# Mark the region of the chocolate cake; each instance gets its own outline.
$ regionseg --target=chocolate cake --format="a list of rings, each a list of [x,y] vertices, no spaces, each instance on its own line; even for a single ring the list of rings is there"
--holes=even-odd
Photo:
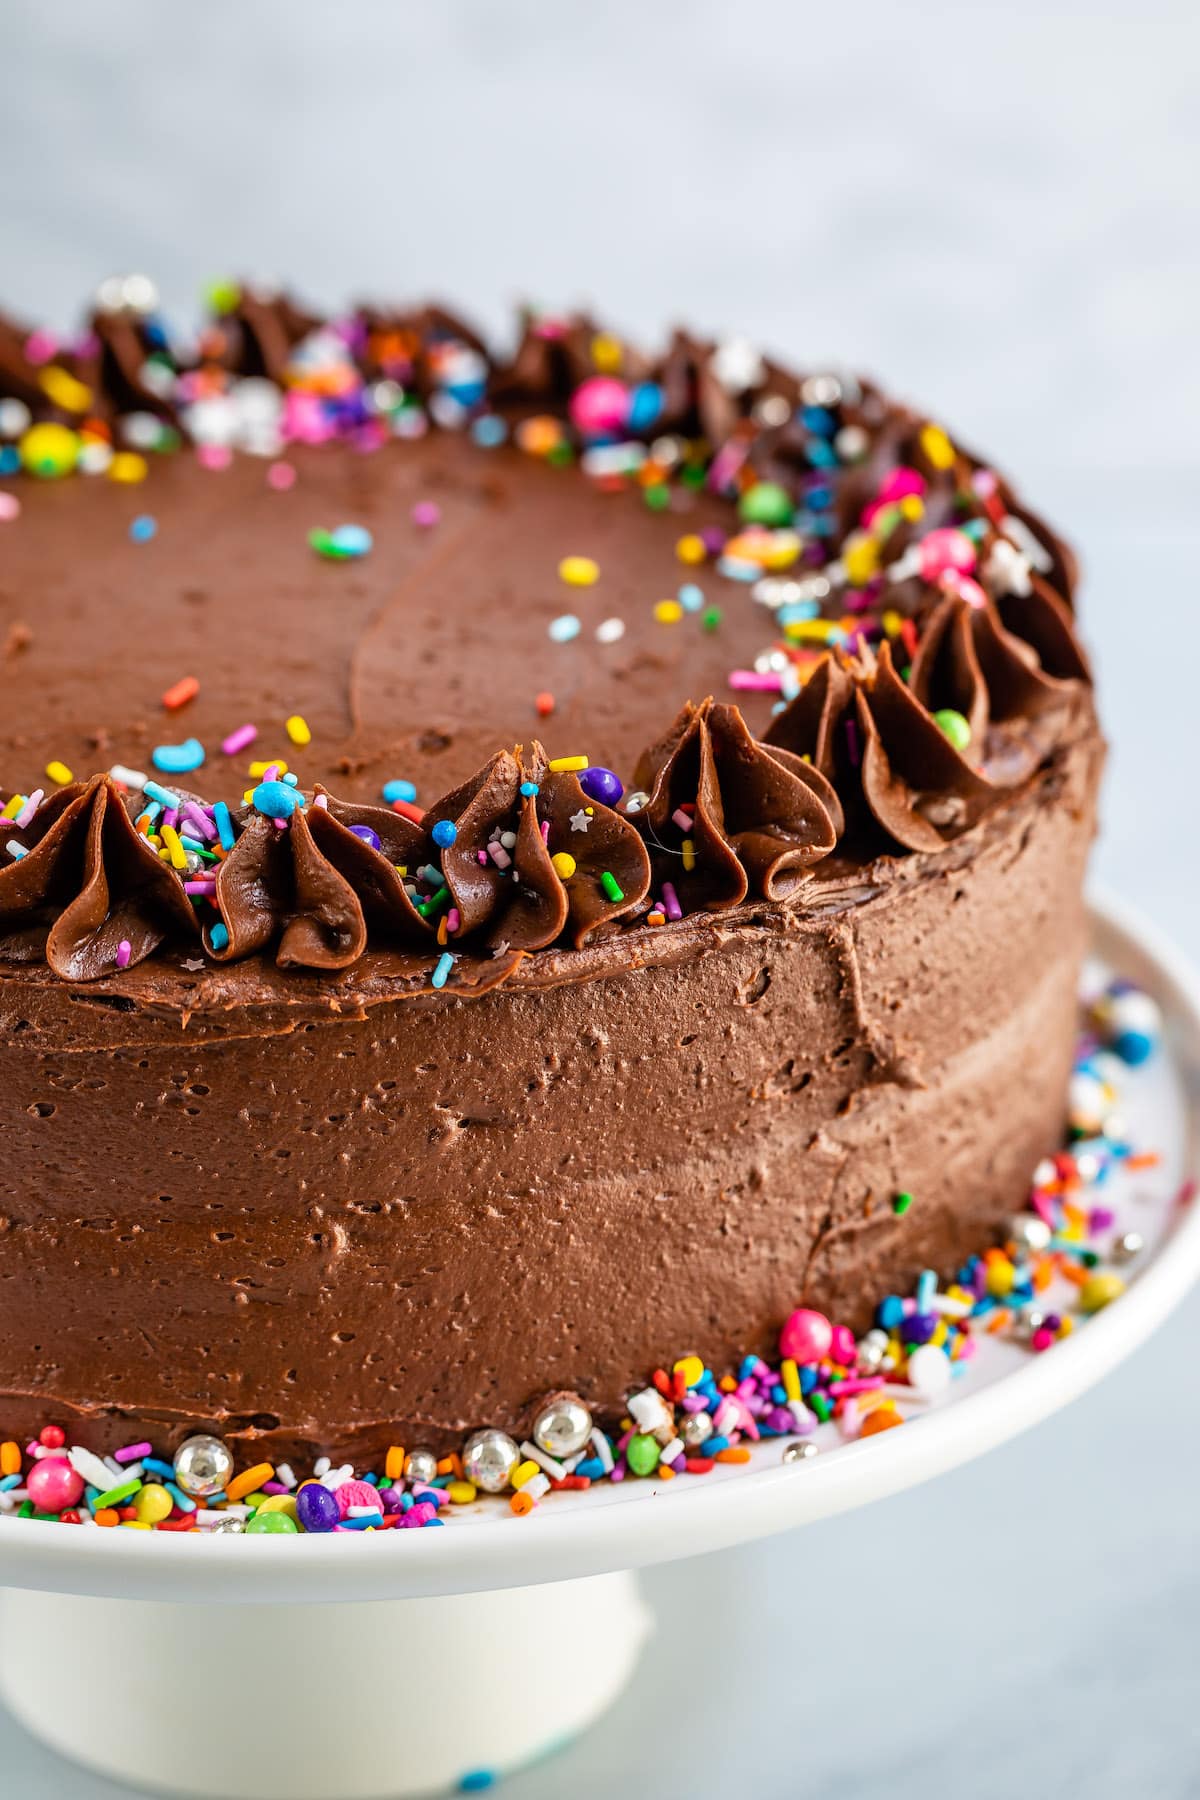
[[[1085,926],[1081,888],[1103,751],[1075,626],[1073,557],[1000,475],[924,415],[846,373],[792,373],[741,342],[675,337],[651,358],[583,318],[528,317],[508,358],[442,307],[319,320],[282,296],[224,283],[195,345],[174,344],[142,277],[106,283],[80,339],[0,325],[0,844],[0,1036],[5,1154],[0,1169],[0,1419],[17,1434],[54,1419],[95,1450],[211,1430],[248,1454],[372,1456],[394,1442],[449,1448],[482,1424],[520,1431],[546,1394],[570,1389],[604,1417],[682,1344],[716,1367],[775,1334],[800,1302],[862,1328],[878,1294],[954,1268],[1020,1203],[1036,1161],[1060,1140]]]

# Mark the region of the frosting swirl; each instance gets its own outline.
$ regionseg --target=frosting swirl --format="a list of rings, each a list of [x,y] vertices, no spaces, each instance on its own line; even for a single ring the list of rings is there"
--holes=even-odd
[[[115,785],[108,776],[99,775],[86,782],[66,785],[40,804],[27,827],[14,833],[26,853],[0,866],[0,957],[18,962],[44,958],[55,974],[67,981],[89,981],[142,961],[169,936],[194,939],[198,932],[195,915],[179,879],[135,828]]]

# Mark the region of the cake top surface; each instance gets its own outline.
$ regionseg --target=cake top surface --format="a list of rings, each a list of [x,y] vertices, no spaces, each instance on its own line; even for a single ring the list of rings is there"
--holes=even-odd
[[[0,955],[75,981],[117,978],[164,947],[213,963],[254,958],[329,974],[382,952],[403,988],[482,991],[546,950],[569,972],[571,951],[754,901],[793,907],[889,855],[936,854],[1028,782],[1089,709],[1087,669],[1072,631],[1070,553],[998,476],[928,419],[846,373],[789,373],[740,340],[704,344],[680,332],[651,359],[584,319],[530,316],[513,357],[496,358],[471,328],[439,307],[320,321],[279,295],[226,285],[196,345],[179,350],[158,317],[150,285],[137,277],[104,284],[85,333],[70,342],[0,322],[0,651],[10,699],[0,718]]]

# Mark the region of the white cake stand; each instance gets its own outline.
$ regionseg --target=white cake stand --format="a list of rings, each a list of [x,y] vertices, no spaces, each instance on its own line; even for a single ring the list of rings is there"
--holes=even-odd
[[[931,1477],[999,1444],[1079,1395],[1140,1343],[1180,1300],[1200,1268],[1200,1207],[1176,1202],[1182,1182],[1196,1171],[1200,1085],[1200,979],[1144,923],[1110,901],[1093,908],[1095,956],[1157,997],[1169,1024],[1167,1052],[1129,1076],[1125,1111],[1134,1141],[1163,1153],[1152,1175],[1122,1175],[1110,1192],[1122,1229],[1138,1229],[1147,1245],[1120,1300],[1043,1356],[988,1337],[953,1396],[892,1433],[841,1446],[831,1425],[818,1458],[785,1465],[778,1439],[755,1450],[751,1463],[665,1484],[643,1480],[552,1497],[527,1519],[485,1501],[443,1528],[370,1537],[196,1537],[65,1528],[33,1521],[0,1520],[0,1693],[20,1720],[64,1754],[113,1777],[157,1791],[303,1800],[410,1795],[476,1785],[549,1751],[598,1718],[629,1678],[650,1625],[633,1569],[725,1547],[859,1506]]]

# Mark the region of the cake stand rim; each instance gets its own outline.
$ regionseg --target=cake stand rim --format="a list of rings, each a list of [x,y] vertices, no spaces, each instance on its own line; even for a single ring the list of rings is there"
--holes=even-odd
[[[766,1464],[731,1481],[687,1482],[633,1505],[547,1507],[533,1520],[474,1521],[468,1528],[405,1533],[387,1545],[361,1537],[214,1537],[203,1546],[174,1534],[71,1530],[12,1520],[0,1521],[0,1586],[165,1601],[276,1603],[418,1598],[510,1588],[603,1574],[734,1546],[884,1498],[983,1454],[1038,1423],[1099,1380],[1161,1325],[1200,1274],[1200,1204],[1187,1209],[1120,1300],[1047,1355],[1029,1359],[1019,1370],[870,1442],[846,1445],[805,1465]],[[1137,975],[1200,1046],[1200,973],[1176,944],[1126,901],[1089,889],[1090,951]],[[1197,1083],[1190,1082],[1188,1173],[1197,1172]]]

